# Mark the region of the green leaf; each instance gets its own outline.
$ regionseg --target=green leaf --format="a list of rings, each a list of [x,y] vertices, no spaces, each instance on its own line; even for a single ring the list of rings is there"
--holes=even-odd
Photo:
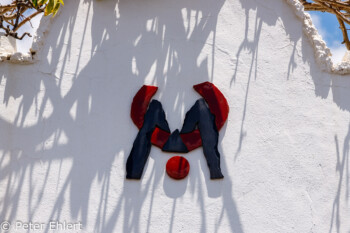
[[[46,7],[45,10],[45,14],[44,12],[45,16],[46,16],[51,14],[54,7],[54,1],[56,0],[49,0],[49,2]]]
[[[36,7],[38,6],[37,1],[38,0],[33,0],[32,3],[33,1],[33,6]]]
[[[39,0],[38,5],[41,6],[47,3],[48,0]]]
[[[63,5],[64,5],[64,1],[63,0],[59,0],[59,2]]]
[[[59,5],[58,0],[53,0],[53,2],[52,13],[53,13],[55,8],[58,3]]]
[[[59,9],[61,4],[58,2],[57,2],[52,12],[53,16],[54,17],[57,13]]]

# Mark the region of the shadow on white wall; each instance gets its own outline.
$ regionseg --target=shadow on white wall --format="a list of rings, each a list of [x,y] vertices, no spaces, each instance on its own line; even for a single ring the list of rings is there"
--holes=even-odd
[[[54,209],[48,213],[50,219],[64,219],[66,214],[61,212],[65,204],[69,202],[70,213],[74,219],[80,219],[85,224],[93,225],[96,232],[116,232],[116,224],[122,220],[123,232],[143,232],[140,226],[144,218],[141,214],[146,199],[151,198],[147,219],[147,232],[153,220],[156,187],[162,186],[166,196],[173,201],[168,232],[173,232],[175,213],[179,198],[187,192],[193,193],[201,190],[196,201],[202,210],[200,232],[206,232],[207,218],[205,198],[221,197],[222,205],[221,215],[217,219],[218,226],[226,215],[232,232],[243,232],[230,177],[226,175],[232,164],[227,164],[224,157],[221,164],[225,177],[222,181],[210,181],[204,157],[190,157],[191,170],[190,177],[178,182],[165,177],[162,165],[167,158],[153,147],[151,155],[153,166],[147,163],[148,179],[140,181],[125,180],[125,163],[137,131],[128,116],[133,94],[145,83],[156,85],[167,94],[157,96],[171,114],[168,118],[172,130],[182,123],[184,109],[179,105],[173,104],[167,99],[175,99],[182,103],[196,96],[189,94],[193,85],[205,81],[214,81],[216,30],[218,15],[225,2],[224,0],[167,1],[161,0],[144,0],[97,1],[86,0],[80,3],[76,1],[67,1],[52,27],[43,49],[39,55],[40,62],[32,66],[10,66],[0,78],[7,77],[3,103],[10,108],[12,99],[22,99],[12,123],[0,117],[0,128],[8,130],[0,136],[0,149],[4,152],[0,159],[1,168],[0,181],[7,180],[7,188],[2,197],[3,208],[0,212],[0,219],[14,221],[19,212],[25,212],[29,220],[38,214],[38,206],[42,205],[43,196],[55,196]],[[290,59],[286,73],[280,77],[287,81],[293,78],[293,71],[296,67],[297,45],[301,39],[303,53],[313,54],[311,46],[301,33],[301,26],[285,17],[286,3],[276,5],[281,7],[281,14],[277,15],[266,6],[275,4],[273,0],[264,1],[240,0],[240,4],[245,10],[245,34],[236,54],[232,86],[239,79],[241,66],[249,66],[249,70],[240,134],[235,157],[238,157],[246,134],[244,126],[250,82],[258,79],[258,65],[259,46],[265,26],[272,26],[279,22],[283,24],[293,50],[292,54],[286,54]],[[303,61],[310,64],[310,71],[315,87],[315,95],[325,99],[331,89],[334,97],[333,101],[342,109],[350,112],[350,93],[338,86],[350,87],[350,81],[321,71],[312,57],[303,56]],[[338,152],[340,178],[338,194],[334,201],[334,212],[330,228],[339,227],[339,197],[342,183],[348,170],[348,135],[343,146],[343,159]],[[255,25],[248,25],[251,10],[257,11]],[[39,168],[44,180],[40,183],[32,178]],[[91,188],[96,182],[102,186],[98,194],[91,192]],[[111,184],[114,179],[123,179],[123,187],[116,187]],[[242,53],[250,55],[250,64],[242,64]],[[30,204],[25,210],[19,203],[22,198],[28,199]],[[97,215],[94,223],[88,222],[89,212]],[[110,201],[117,197],[117,203],[110,212]],[[56,190],[47,188],[50,182],[57,182]],[[284,49],[277,50],[271,44],[271,56]],[[20,73],[31,73],[30,77],[12,75]],[[23,188],[28,189],[28,196],[23,198]],[[200,177],[203,173],[206,178],[204,185]],[[225,135],[225,125],[219,135]],[[194,102],[188,101],[189,108]],[[112,194],[121,191],[119,196]],[[207,57],[200,57],[205,52]],[[82,19],[81,14],[87,15]],[[271,65],[272,72],[275,64]]]
[[[276,53],[283,53],[283,49],[275,47],[275,43],[271,43],[271,53],[259,54],[259,43],[263,42],[266,46],[268,36],[262,34],[264,30],[263,27],[274,25],[279,22],[281,22],[293,48],[292,54],[285,54],[291,58],[286,73],[279,77],[289,79],[299,77],[293,77],[293,72],[298,66],[297,56],[302,57],[303,62],[310,66],[310,70],[304,71],[310,74],[314,83],[316,96],[326,100],[331,90],[333,97],[333,102],[341,109],[350,113],[350,93],[349,89],[350,85],[350,78],[338,75],[332,75],[321,70],[319,64],[316,63],[314,56],[310,56],[314,52],[309,40],[302,31],[302,23],[296,24],[295,21],[291,21],[288,12],[284,12],[289,9],[280,5],[276,5],[274,1],[266,1],[262,2],[253,0],[250,1],[240,0],[241,5],[245,10],[245,30],[244,39],[237,49],[235,70],[231,80],[231,85],[235,84],[240,74],[240,66],[243,66],[242,71],[248,65],[243,63],[241,57],[250,54],[249,72],[247,81],[245,98],[241,120],[240,135],[235,156],[235,161],[239,155],[247,133],[244,129],[245,120],[249,95],[249,87],[253,77],[255,81],[258,79],[259,67],[258,60],[266,56],[272,56]],[[341,195],[345,195],[347,201],[350,191],[350,185],[349,178],[350,174],[349,163],[350,126],[343,141],[343,147],[341,151],[337,134],[335,134],[335,139],[337,168],[336,172],[340,175],[336,194],[334,198],[331,217],[329,224],[329,232],[340,232],[342,223],[341,211]],[[254,25],[250,25],[249,21],[251,11],[256,11]],[[302,51],[297,51],[297,46],[300,42],[302,46]],[[270,78],[276,78],[277,70],[271,70],[274,75]],[[263,73],[265,77],[271,74]],[[279,65],[278,61],[272,65]],[[276,7],[278,10],[279,14],[276,14]],[[261,41],[262,37],[266,41]]]
[[[210,47],[214,47],[217,18],[224,1],[160,1],[122,0],[117,3],[113,1],[83,1],[86,17],[83,21],[77,17],[79,1],[67,1],[52,27],[44,47],[39,56],[40,62],[32,67],[25,66],[15,67],[25,73],[29,70],[38,74],[33,78],[12,76],[10,68],[1,78],[7,77],[4,98],[4,105],[11,105],[11,99],[22,99],[13,123],[0,118],[1,129],[8,129],[7,134],[1,134],[1,148],[3,152],[0,163],[5,164],[0,175],[0,180],[7,180],[7,189],[2,196],[3,208],[0,213],[0,218],[15,222],[18,212],[27,211],[28,220],[37,214],[37,208],[45,195],[56,195],[53,211],[49,214],[49,219],[63,219],[62,209],[67,200],[70,204],[70,213],[74,219],[80,219],[86,226],[90,210],[98,212],[94,225],[95,232],[115,232],[115,225],[123,213],[123,232],[140,232],[141,211],[145,198],[152,194],[164,175],[164,170],[155,164],[149,179],[144,185],[139,181],[124,180],[121,194],[118,198],[118,202],[108,219],[106,213],[113,189],[110,185],[111,179],[124,179],[124,167],[136,130],[132,124],[126,125],[120,123],[129,121],[127,112],[122,117],[119,109],[129,109],[133,95],[146,80],[167,92],[169,98],[177,98],[183,102],[187,97],[187,92],[193,85],[203,81],[212,81],[215,60],[212,59],[211,72],[208,68],[208,60],[198,58],[209,37],[213,38]],[[229,185],[226,191],[222,193],[223,186],[229,184],[229,176],[222,181],[207,181],[208,195],[212,197],[222,196],[223,206],[219,224],[225,212],[229,217],[231,230],[235,232],[243,232],[235,203]],[[193,166],[189,178],[176,183],[168,178],[164,179],[163,187],[166,195],[173,199],[173,214],[176,207],[177,199],[187,192],[196,190],[186,190],[188,182],[194,187],[203,187],[198,177],[203,172]],[[44,163],[42,174],[45,178],[40,186],[32,176],[39,163]],[[203,210],[201,232],[206,232],[206,214],[204,210],[204,193],[200,193],[197,201]],[[181,121],[183,109],[172,104],[172,118]],[[91,210],[90,203],[92,195],[100,195],[98,209]],[[91,186],[97,180],[101,185],[101,193],[97,194],[91,193]],[[26,211],[18,204],[21,198],[28,198],[30,203]],[[123,163],[114,168],[113,162],[119,155],[123,155]],[[52,180],[57,180],[57,190],[51,190],[47,188]],[[203,156],[200,161],[196,161],[203,169],[207,169]],[[28,197],[22,197],[23,186],[28,186]],[[149,212],[148,227],[151,222],[153,195]],[[71,168],[65,167],[63,160],[71,160]],[[178,90],[184,83],[189,85],[187,90]],[[174,216],[170,220],[169,232],[172,232]],[[27,123],[34,115],[38,121]],[[130,96],[129,100],[119,98],[124,96]],[[30,112],[34,104],[35,114]],[[204,175],[208,177],[209,172],[205,170]],[[127,131],[134,132],[126,136]],[[223,171],[227,170],[223,162]],[[28,177],[29,184],[24,183]],[[59,160],[60,166],[55,166]]]

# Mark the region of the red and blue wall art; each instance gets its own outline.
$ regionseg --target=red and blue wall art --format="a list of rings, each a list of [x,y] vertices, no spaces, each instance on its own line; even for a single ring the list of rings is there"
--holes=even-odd
[[[208,165],[211,179],[220,179],[224,177],[221,171],[220,164],[220,154],[218,150],[218,141],[219,131],[222,127],[227,119],[229,111],[229,107],[226,99],[218,88],[213,84],[209,82],[205,82],[193,86],[194,90],[204,98],[198,99],[186,114],[182,129],[171,132],[161,103],[157,100],[151,100],[158,89],[157,87],[144,85],[136,94],[133,100],[131,108],[131,117],[136,126],[140,129],[134,141],[132,149],[126,164],[126,179],[140,179],[153,144],[165,152],[180,153],[187,153],[197,148],[202,146],[204,155]],[[188,160],[181,156],[174,156],[167,161],[166,170],[168,175],[175,179],[182,179],[186,177],[189,172],[190,166]]]

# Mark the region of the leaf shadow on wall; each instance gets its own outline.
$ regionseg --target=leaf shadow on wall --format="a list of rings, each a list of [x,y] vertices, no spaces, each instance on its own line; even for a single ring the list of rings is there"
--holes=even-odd
[[[266,78],[270,78],[272,83],[276,79],[285,78],[289,80],[290,75],[297,66],[297,62],[295,61],[296,49],[297,44],[300,39],[300,34],[296,33],[295,26],[295,22],[290,20],[290,15],[293,14],[284,1],[276,3],[272,0],[262,2],[254,0],[240,0],[240,4],[245,11],[244,28],[244,36],[243,40],[239,46],[235,58],[234,73],[231,79],[231,86],[241,82],[245,89],[245,95],[241,120],[240,135],[237,148],[235,155],[235,161],[241,152],[244,140],[248,133],[244,126],[248,109],[248,99],[251,98],[250,88],[252,81],[257,81],[259,74]],[[290,47],[293,47],[293,51],[290,57],[288,65],[286,68],[287,72],[280,73],[275,66],[279,61],[274,59],[274,55],[278,53],[289,52]],[[278,25],[276,24],[282,24],[289,41],[284,41],[281,38],[281,43],[276,43],[275,35],[269,35],[264,32],[264,28]],[[269,50],[265,50],[259,55],[259,44],[263,42],[265,46],[270,46]],[[264,67],[265,73],[262,73],[261,67]],[[283,44],[280,48],[276,46]],[[249,65],[249,69],[245,68]],[[250,72],[246,73],[247,69]]]
[[[2,208],[0,219],[15,221],[26,212],[24,221],[31,220],[44,212],[48,219],[63,221],[69,216],[97,232],[115,232],[117,224],[122,225],[124,232],[143,232],[143,225],[147,224],[147,231],[159,223],[153,208],[155,195],[164,175],[164,165],[168,157],[151,153],[154,163],[149,180],[135,181],[125,181],[125,163],[138,129],[130,123],[129,110],[133,95],[146,80],[162,89],[169,101],[164,96],[157,96],[161,101],[169,104],[164,107],[174,121],[181,123],[183,109],[181,105],[172,104],[171,100],[186,103],[186,111],[194,102],[188,101],[188,91],[192,91],[192,84],[213,80],[214,63],[207,60],[215,54],[208,49],[207,58],[199,59],[209,37],[214,34],[213,44],[208,47],[215,46],[216,19],[224,1],[159,1],[124,0],[118,1],[80,1],[67,1],[60,15],[55,19],[43,49],[38,55],[40,61],[32,66],[17,66],[9,64],[2,76],[2,82],[6,81],[4,104],[10,108],[13,99],[20,102],[13,124],[0,117],[0,128],[7,132],[1,135],[0,145],[3,152],[0,161],[2,168],[0,180],[8,185],[2,197]],[[222,214],[227,214],[231,230],[235,232],[243,232],[236,204],[232,194],[230,180],[226,175],[222,192],[212,190],[218,186],[210,181],[206,183],[209,195],[221,196]],[[169,198],[173,200],[169,222],[169,232],[175,231],[176,200],[186,191],[186,186],[182,186],[182,193],[163,184]],[[208,224],[204,195],[200,193],[196,202],[187,208],[197,208],[201,209],[200,231],[206,233]],[[199,168],[191,167],[197,174],[186,181],[189,186],[201,188]],[[29,200],[27,207],[18,204],[21,199]],[[78,17],[78,9],[84,11],[86,18]],[[147,221],[141,214],[149,207]],[[121,188],[112,180],[124,180]],[[194,188],[190,190],[195,198],[199,189]],[[205,169],[203,156],[199,161]],[[33,79],[19,75],[25,73]],[[45,232],[50,232],[47,224]],[[204,175],[208,178],[208,170]]]
[[[314,117],[313,121],[318,121],[327,124],[334,125],[336,132],[334,136],[335,145],[334,162],[331,166],[335,166],[335,170],[330,175],[334,175],[339,176],[337,184],[332,184],[332,190],[329,190],[329,194],[336,190],[332,204],[332,208],[327,208],[326,213],[330,215],[329,228],[329,232],[342,232],[348,230],[348,226],[347,222],[348,214],[347,209],[342,208],[348,201],[350,186],[349,178],[350,174],[349,163],[349,150],[350,127],[346,125],[342,126],[345,130],[347,127],[347,132],[343,140],[339,140],[339,135],[342,135],[342,132],[337,133],[340,124],[342,124],[335,121],[342,120],[342,114],[338,113],[338,116],[332,119],[325,121],[321,114]],[[315,96],[320,98],[325,101],[328,99],[332,99],[334,104],[341,110],[345,111],[348,115],[350,112],[350,80],[348,76],[331,74],[322,70],[320,66],[317,62],[314,56],[303,56],[303,61],[310,65],[310,70],[306,71],[311,75],[315,90]],[[310,44],[309,40],[303,33],[302,48],[304,54],[314,54],[314,49]],[[335,111],[330,109],[329,109],[329,111]]]
[[[284,1],[276,2],[271,0],[262,2],[251,0],[245,1],[243,0],[239,2],[246,11],[245,26],[245,35],[236,55],[236,62],[235,71],[231,81],[231,85],[235,85],[242,80],[242,77],[247,77],[243,81],[247,80],[245,87],[246,93],[242,115],[241,129],[236,156],[237,159],[244,144],[245,137],[249,134],[244,127],[246,117],[249,113],[248,99],[253,97],[254,93],[249,92],[253,80],[268,77],[268,81],[273,83],[278,79],[284,79],[288,82],[292,83],[294,79],[303,79],[307,86],[309,81],[314,84],[314,95],[325,100],[329,98],[329,94],[333,94],[331,98],[336,106],[347,112],[350,112],[350,78],[325,72],[316,61],[314,55],[315,52],[309,40],[304,33],[302,23],[294,13],[292,8]],[[322,216],[327,216],[331,217],[330,221],[329,232],[341,232],[344,228],[346,216],[346,210],[341,207],[343,202],[347,201],[350,188],[350,184],[347,178],[350,174],[349,169],[349,137],[350,127],[342,143],[339,139],[336,133],[335,135],[336,152],[333,159],[326,157],[336,164],[336,173],[339,177],[339,182],[331,187],[336,190],[332,208],[322,208],[322,212],[316,213],[314,209],[311,214]],[[324,119],[324,115],[318,113],[314,106],[314,102],[305,100],[302,104],[296,103],[297,106],[288,106],[293,112],[293,107],[298,110],[302,109],[304,114],[312,113],[305,125],[305,135],[293,135],[300,138],[306,135],[310,138],[310,133],[306,125],[316,124],[321,125],[334,124],[337,128],[337,118],[331,119]],[[265,66],[269,64],[263,63],[265,58],[271,59],[275,53],[283,53],[285,49],[289,53],[285,53],[290,59],[285,73],[280,73],[278,69],[271,69],[271,73],[263,73],[260,78],[259,63]],[[278,38],[262,36],[265,27],[277,24],[281,23],[289,40],[286,43],[285,47],[276,47],[278,40],[283,41],[283,38]],[[269,42],[272,46],[269,54],[259,54],[259,43],[267,44],[271,38],[276,42]],[[308,70],[303,70],[305,76],[297,76],[293,73],[301,74],[301,71],[295,72],[298,68],[298,64],[306,64],[311,68]],[[327,189],[326,185],[320,185],[318,190],[311,191],[320,193],[328,191],[327,195],[333,191]],[[241,73],[242,68],[246,65],[249,60],[249,73]],[[302,147],[303,144],[291,143],[285,146],[291,147]],[[289,99],[288,93],[282,93],[286,98],[288,104],[293,103]],[[252,12],[256,17],[254,25],[251,22]],[[321,132],[313,137],[327,137]],[[315,182],[320,178],[315,176],[311,179]],[[275,61],[272,65],[280,65],[279,61]],[[310,207],[316,206],[318,202],[315,201]],[[299,154],[308,155],[304,150]],[[285,158],[281,155],[281,159],[290,160]],[[288,49],[292,47],[292,54]],[[305,172],[312,177],[312,173]],[[249,37],[249,32],[251,32],[252,37]],[[330,107],[328,111],[334,111]],[[316,158],[320,161],[324,158]],[[306,78],[311,76],[310,81]],[[266,41],[261,41],[262,37]],[[301,88],[300,91],[306,91]],[[309,191],[306,186],[305,190]],[[292,115],[290,119],[294,119]]]
[[[349,143],[350,127],[344,125],[343,128],[347,128],[347,134],[343,140],[339,140],[338,137],[343,133],[339,132],[335,133],[334,138],[336,150],[333,157],[337,159],[332,164],[335,168],[335,173],[331,173],[332,175],[336,174],[339,178],[338,183],[332,186],[332,191],[336,189],[331,209],[326,209],[330,212],[329,232],[341,232],[348,228],[347,221],[348,216],[346,210],[342,208],[348,201],[350,187],[350,183],[348,177],[350,176],[349,165]],[[309,72],[312,78],[315,90],[315,96],[320,98],[325,101],[329,99],[333,100],[333,102],[339,109],[345,111],[348,115],[350,112],[350,80],[348,76],[337,75],[328,73],[322,70],[320,66],[316,61],[314,57],[307,59],[306,56],[302,59],[309,64],[310,68]],[[321,114],[314,117],[314,121],[319,121],[325,124],[330,124],[335,126],[335,131],[339,131],[337,129],[340,124],[336,121],[342,120],[342,114],[338,113],[339,114],[332,119],[325,121]],[[306,54],[313,54],[313,50],[307,37],[303,35],[302,48]],[[329,111],[335,111],[330,109],[329,109]]]

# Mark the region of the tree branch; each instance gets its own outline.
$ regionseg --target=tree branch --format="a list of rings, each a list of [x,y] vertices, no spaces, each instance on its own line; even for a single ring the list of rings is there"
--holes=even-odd
[[[346,0],[312,0],[312,2],[309,2],[305,0],[299,0],[303,5],[305,10],[308,11],[314,11],[325,12],[333,14],[337,17],[338,23],[343,35],[343,41],[342,43],[346,45],[347,50],[350,50],[350,43],[346,26],[347,25],[345,24],[350,25],[350,1]]]
[[[55,15],[61,4],[63,5],[63,1],[51,0],[41,1],[40,4],[31,0],[12,0],[12,3],[4,5],[0,5],[0,31],[3,30],[6,36],[10,36],[20,40],[27,36],[31,36],[27,31],[20,36],[19,37],[17,32],[21,27],[27,23],[32,19],[41,13],[45,12],[45,16],[51,14]],[[51,7],[50,10],[46,9],[49,3],[55,7]]]

